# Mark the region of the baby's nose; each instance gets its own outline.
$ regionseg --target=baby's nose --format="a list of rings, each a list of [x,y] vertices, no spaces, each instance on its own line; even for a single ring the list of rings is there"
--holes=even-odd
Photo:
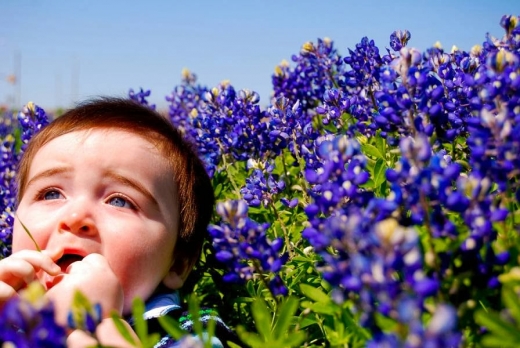
[[[60,219],[59,226],[58,226],[60,231],[86,235],[96,234],[97,232],[96,224],[90,204],[84,200],[79,201],[81,202],[70,202],[70,206],[64,212]]]

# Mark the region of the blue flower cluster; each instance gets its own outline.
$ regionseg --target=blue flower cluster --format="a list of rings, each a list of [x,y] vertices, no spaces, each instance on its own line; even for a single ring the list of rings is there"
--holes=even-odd
[[[358,302],[362,325],[375,328],[374,332],[379,333],[373,338],[376,343],[397,341],[397,337],[385,335],[377,329],[376,316],[382,314],[404,323],[416,331],[408,336],[406,344],[411,347],[420,347],[427,335],[431,339],[443,341],[445,332],[450,340],[454,339],[452,335],[455,325],[443,332],[442,337],[427,332],[422,325],[421,317],[426,299],[436,294],[440,286],[439,280],[425,273],[421,247],[418,235],[414,228],[402,226],[393,216],[399,207],[400,199],[380,199],[362,188],[369,178],[369,173],[365,170],[366,159],[356,141],[343,136],[325,139],[318,143],[317,156],[323,165],[317,169],[307,169],[304,175],[311,186],[312,203],[305,207],[311,225],[303,231],[302,236],[308,239],[318,254],[322,256],[323,262],[320,269],[325,279],[335,288],[333,298],[341,303],[350,298]]]
[[[496,224],[505,221],[512,204],[520,197],[518,174],[519,135],[520,31],[518,16],[504,16],[500,22],[506,33],[500,40],[488,35],[485,43],[466,53],[454,47],[450,53],[437,46],[423,52],[408,47],[412,35],[404,29],[390,35],[390,48],[382,54],[372,39],[364,38],[342,58],[329,39],[305,43],[299,54],[292,57],[293,67],[285,61],[276,67],[272,80],[274,91],[272,103],[264,112],[258,106],[258,96],[253,92],[235,90],[226,82],[211,90],[195,85],[195,77],[187,73],[182,87],[172,92],[170,115],[181,122],[207,159],[210,173],[221,170],[222,160],[248,161],[253,169],[240,191],[243,200],[253,207],[274,206],[276,199],[293,208],[300,202],[309,220],[303,235],[324,260],[323,276],[345,298],[357,294],[358,309],[366,317],[363,323],[377,331],[378,326],[373,319],[376,312],[401,320],[397,314],[402,305],[408,308],[413,293],[420,294],[413,303],[418,315],[426,313],[425,299],[446,296],[455,306],[473,298],[472,286],[497,287],[497,272],[509,259],[508,251],[491,243],[497,238]],[[453,279],[465,273],[478,274],[471,285],[457,285],[456,299],[442,293],[440,279]],[[384,145],[377,159],[369,152],[365,158],[355,137],[369,143],[375,137],[384,138]],[[302,196],[291,189],[296,179],[287,176],[292,165],[301,169],[307,190]],[[366,189],[375,183],[374,162],[386,169],[384,188]],[[433,339],[432,331],[408,320],[409,327],[416,327],[417,336],[409,336]],[[435,250],[436,240],[459,246],[440,252]],[[396,226],[382,234],[380,226],[390,221]],[[238,255],[227,251],[228,262],[236,262]],[[447,304],[438,313],[453,313]]]
[[[424,54],[405,46],[411,34],[397,31],[391,37],[391,45],[400,55],[379,57],[373,43],[364,39],[345,61],[353,68],[347,74],[352,82],[342,89],[332,89],[326,92],[318,112],[337,127],[342,127],[340,115],[346,112],[356,119],[345,132],[350,135],[380,136],[387,139],[389,145],[399,145],[400,159],[396,166],[385,171],[390,193],[384,198],[373,197],[368,200],[354,182],[345,180],[351,167],[363,162],[347,157],[337,166],[338,153],[347,155],[349,147],[340,146],[338,139],[325,151],[318,151],[318,159],[323,165],[306,171],[306,179],[313,187],[313,202],[305,208],[312,226],[306,229],[303,234],[323,257],[326,265],[323,272],[326,280],[349,294],[359,294],[359,309],[363,317],[376,313],[382,313],[401,322],[407,321],[396,316],[402,306],[413,305],[419,316],[426,311],[424,297],[440,295],[440,279],[454,279],[466,273],[476,276],[468,285],[452,284],[457,287],[456,295],[450,298],[451,303],[458,305],[473,299],[475,287],[491,289],[499,286],[497,269],[509,261],[509,252],[497,250],[491,243],[497,239],[498,231],[495,226],[507,218],[511,202],[519,199],[518,177],[520,70],[520,30],[517,17],[505,16],[501,22],[507,33],[502,40],[489,38],[483,47],[476,47],[469,53],[456,50],[447,55],[441,48],[432,48]],[[386,233],[400,243],[391,247],[392,257],[385,253],[385,241],[377,227],[389,217],[398,219],[399,226],[416,226],[426,232],[423,244],[425,259],[420,258],[418,238],[399,238],[401,227]],[[461,247],[438,253],[434,250],[435,238],[450,244],[462,240]],[[406,339],[407,346],[423,346],[424,337],[414,345],[408,340],[422,337],[418,333],[409,333]],[[378,331],[376,321],[364,320],[374,333]],[[456,228],[457,215],[463,220],[466,229]],[[363,184],[363,167],[359,167],[357,179]],[[380,278],[382,287],[370,282]],[[411,329],[421,324],[408,323]],[[346,187],[353,193],[346,196]],[[334,252],[326,249],[332,244]],[[456,153],[457,163],[451,158]]]
[[[275,99],[285,97],[293,102],[299,101],[304,113],[313,113],[313,109],[321,103],[322,97],[326,90],[338,86],[342,80],[343,64],[340,56],[334,46],[332,40],[327,38],[318,40],[317,44],[310,42],[305,43],[302,47],[299,55],[292,55],[292,61],[296,63],[295,67],[291,69],[289,63],[285,61],[275,68],[275,73],[272,77],[273,90]]]
[[[15,127],[14,123],[13,114],[9,112],[4,112],[0,121],[0,211],[0,247],[1,245],[0,255],[5,256],[10,255],[10,250],[12,230],[12,226],[14,222],[13,211],[15,203],[15,197],[16,193],[15,182],[16,166],[18,162],[18,158],[16,150],[16,138],[13,136]]]
[[[243,281],[252,279],[255,273],[259,275],[274,295],[287,294],[287,290],[278,274],[287,260],[287,254],[281,254],[283,247],[283,241],[280,237],[270,241],[265,230],[270,226],[266,223],[260,224],[248,218],[248,205],[243,201],[226,201],[217,205],[217,212],[223,220],[217,225],[210,225],[209,232],[213,241],[213,245],[217,251],[216,258],[228,267],[230,272],[224,276],[224,280],[234,282]],[[270,274],[275,275],[271,279],[267,278]]]
[[[5,347],[10,345],[21,348],[42,347],[54,348],[55,347],[66,347],[66,330],[55,322],[54,315],[54,307],[52,303],[44,299],[40,291],[34,289],[41,286],[35,283],[28,287],[20,297],[14,297],[3,306],[0,312],[0,341]]]
[[[272,163],[266,162],[265,164],[261,163],[255,163],[251,160],[247,163],[254,168],[255,168],[249,178],[247,178],[245,186],[241,188],[240,192],[244,200],[247,201],[248,205],[254,207],[259,207],[262,203],[264,207],[269,207],[273,202],[276,195],[284,191],[286,185],[283,180],[278,180],[278,177],[272,173],[274,166]]]
[[[199,85],[195,75],[184,69],[181,82],[168,97],[170,120],[196,145],[211,177],[237,179],[235,199],[218,203],[219,223],[209,227],[216,258],[228,268],[225,281],[261,281],[276,297],[296,290],[283,280],[291,271],[287,263],[302,247],[319,257],[318,270],[331,288],[333,300],[343,304],[346,300],[360,319],[360,323],[372,333],[368,346],[457,346],[462,342],[461,328],[474,327],[471,305],[476,297],[486,302],[488,295],[498,297],[499,275],[507,264],[517,263],[508,243],[520,229],[516,219],[520,195],[520,18],[506,15],[499,21],[506,34],[501,39],[487,35],[485,42],[466,52],[455,47],[448,53],[439,44],[423,52],[408,46],[412,36],[406,29],[393,32],[387,50],[382,53],[373,40],[364,38],[342,58],[329,38],[305,43],[290,64],[284,61],[274,69],[272,104],[262,110],[258,94],[249,90],[235,90],[227,80],[212,89]],[[10,134],[14,130],[8,123],[1,124],[1,209],[0,232],[5,254],[9,243],[15,187],[13,181],[19,146]],[[22,145],[46,123],[43,110],[31,105],[19,115]],[[130,92],[130,98],[148,106],[149,91]],[[248,171],[233,178],[226,170],[235,165]],[[397,324],[400,329],[389,332],[381,316]],[[282,229],[283,239],[276,234]]]
[[[12,227],[14,223],[14,212],[16,201],[16,193],[17,193],[15,176],[17,167],[20,157],[28,142],[32,137],[36,133],[49,123],[49,119],[44,110],[38,106],[32,103],[28,103],[18,114],[15,118],[12,112],[4,112],[0,121],[0,230],[0,257],[4,257],[10,255],[12,235]],[[20,131],[20,136],[21,144],[17,142],[15,135],[18,128]]]
[[[30,139],[38,132],[50,122],[49,117],[42,108],[35,104],[30,101],[18,114],[17,119],[20,126],[21,132],[20,136],[22,143],[22,153]]]
[[[183,69],[182,74],[181,84],[175,87],[170,95],[166,96],[166,100],[169,104],[169,116],[172,124],[188,136],[193,131],[192,122],[192,118],[198,115],[198,110],[202,109],[204,102],[204,96],[208,90],[207,88],[196,83],[198,77],[187,69]]]
[[[154,104],[149,104],[149,103],[147,99],[150,95],[152,91],[148,90],[144,91],[141,87],[138,92],[136,92],[132,89],[130,89],[128,95],[129,99],[130,99],[138,103],[148,107],[154,110],[156,109],[156,105]]]

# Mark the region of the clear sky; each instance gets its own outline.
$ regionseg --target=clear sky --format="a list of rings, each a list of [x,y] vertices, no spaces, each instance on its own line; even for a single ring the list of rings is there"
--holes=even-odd
[[[259,92],[262,105],[268,104],[271,91],[271,76],[276,65],[298,52],[303,43],[322,37],[331,37],[342,56],[366,35],[381,49],[389,46],[389,36],[395,29],[407,29],[413,34],[409,46],[424,50],[438,41],[449,51],[453,44],[465,50],[483,42],[488,31],[495,36],[504,35],[499,23],[502,14],[520,14],[520,0],[341,0],[279,0],[275,1],[193,0],[189,1],[163,0],[0,0],[0,104],[33,101],[44,108],[69,107],[75,102],[97,95],[125,96],[129,88],[152,89],[151,102],[165,108],[164,97],[179,83],[181,70],[185,67],[197,74],[200,83],[211,87],[226,79],[237,89],[247,88]],[[18,70],[21,74],[18,87],[7,82],[7,77]]]

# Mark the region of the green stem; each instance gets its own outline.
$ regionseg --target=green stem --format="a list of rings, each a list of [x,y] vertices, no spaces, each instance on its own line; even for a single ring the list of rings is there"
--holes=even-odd
[[[238,187],[237,183],[235,182],[234,177],[233,175],[229,175],[227,176],[233,187],[236,195],[239,199],[241,197],[240,190]],[[223,150],[223,148],[221,144],[217,138],[217,142],[222,153],[222,156],[221,156],[224,167],[227,172],[229,172],[229,168],[231,165],[227,163],[226,159],[226,155]]]
[[[275,301],[278,306],[279,302],[278,299],[271,290],[264,274],[258,260],[254,259],[251,261],[253,262],[253,266],[255,270],[258,274],[262,283],[263,283],[264,287],[268,290],[272,297]]]
[[[288,252],[291,259],[293,258],[294,254],[291,244],[288,232],[285,226],[285,225],[281,219],[273,202],[270,205],[277,220],[279,222],[282,229],[284,235],[284,239],[287,249]]]

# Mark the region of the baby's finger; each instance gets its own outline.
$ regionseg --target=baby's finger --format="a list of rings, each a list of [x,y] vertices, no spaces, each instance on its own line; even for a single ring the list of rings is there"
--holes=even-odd
[[[32,250],[23,250],[12,255],[8,258],[4,260],[7,260],[13,258],[20,259],[24,260],[29,263],[38,270],[40,269],[52,275],[56,275],[60,273],[61,269],[53,260],[49,252],[44,251],[40,252]]]
[[[82,261],[90,264],[93,266],[101,267],[104,268],[108,266],[108,262],[105,257],[100,254],[94,253],[87,255]]]
[[[12,287],[4,282],[0,282],[0,306],[8,300],[13,297],[18,296],[16,290]]]
[[[34,266],[25,260],[17,258],[10,257],[0,261],[0,281],[5,283],[12,287],[16,290],[18,290],[25,284],[32,282],[35,278],[36,272]]]

